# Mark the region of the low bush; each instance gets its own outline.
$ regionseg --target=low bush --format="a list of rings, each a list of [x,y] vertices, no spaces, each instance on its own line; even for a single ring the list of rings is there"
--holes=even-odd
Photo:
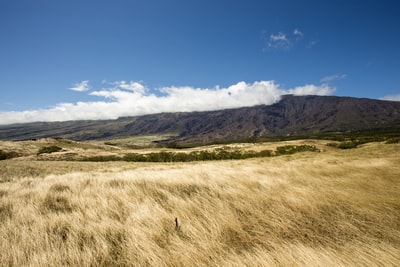
[[[81,161],[98,162],[118,161],[120,161],[123,159],[121,157],[114,155],[105,155],[101,156],[94,156],[86,157],[82,159],[81,160]]]
[[[400,136],[398,136],[398,133],[392,133],[394,134],[382,135],[377,134],[377,135],[356,136],[335,140],[341,142],[337,143],[329,143],[326,145],[341,149],[351,149],[356,148],[361,145],[364,144],[374,142],[384,142],[387,144],[395,144],[400,142]]]
[[[315,146],[309,145],[298,145],[300,146],[292,145],[287,145],[285,146],[277,147],[275,154],[275,155],[279,156],[280,155],[288,155],[301,152],[308,152],[306,151],[313,152],[317,152],[321,151]]]
[[[269,157],[273,156],[273,152],[270,150],[263,150],[259,152],[258,151],[258,155],[261,157]]]
[[[400,137],[393,137],[395,138],[391,138],[386,141],[386,144],[395,144],[400,143]]]
[[[62,149],[63,148],[53,145],[51,146],[41,147],[38,152],[37,155],[48,153],[52,153],[61,151]]]
[[[326,145],[331,146],[340,149],[350,149],[357,148],[359,145],[364,144],[369,142],[365,140],[352,140],[350,141],[345,141],[338,143],[330,143]]]
[[[204,150],[200,151],[193,151],[189,153],[181,152],[166,152],[166,151],[147,153],[149,154],[129,153],[121,157],[113,155],[107,156],[96,156],[83,158],[82,161],[92,161],[96,162],[113,161],[142,162],[183,162],[202,161],[244,159],[260,157],[270,157],[276,155],[283,155],[309,151],[312,152],[319,152],[319,149],[314,146],[306,145],[302,145],[298,146],[287,146],[279,147],[275,153],[270,150],[263,150],[258,152],[252,151],[244,151],[227,147],[219,148],[213,151]]]
[[[362,143],[355,141],[352,141],[348,142],[343,142],[338,144],[337,147],[337,148],[342,149],[350,149],[357,148],[361,143],[362,145]]]
[[[12,151],[8,152],[1,150],[0,151],[0,160],[4,160],[14,158],[19,156],[20,155],[16,152]]]
[[[146,156],[142,155],[144,154],[133,153],[129,153],[125,155],[124,155],[122,159],[125,161],[130,162],[146,162],[147,160]]]

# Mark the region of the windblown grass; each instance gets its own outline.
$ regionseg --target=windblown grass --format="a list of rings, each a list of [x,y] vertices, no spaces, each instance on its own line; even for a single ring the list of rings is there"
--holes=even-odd
[[[233,161],[178,163],[113,163],[34,162],[9,160],[0,162],[1,175],[8,174],[0,185],[0,266],[257,266],[398,266],[400,262],[400,145],[375,143],[351,150],[331,149],[322,153],[305,153],[269,158],[262,158]],[[28,167],[35,171],[25,173],[23,169]],[[5,171],[5,166],[15,167],[15,174],[10,168]]]

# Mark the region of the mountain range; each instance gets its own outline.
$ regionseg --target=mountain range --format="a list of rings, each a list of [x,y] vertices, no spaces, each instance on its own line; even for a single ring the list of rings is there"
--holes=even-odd
[[[23,140],[50,137],[56,137],[79,141],[115,139],[141,135],[166,134],[173,136],[166,142],[193,143],[205,143],[277,136],[301,136],[337,132],[341,133],[350,132],[388,130],[400,131],[400,102],[348,97],[326,96],[300,96],[286,95],[278,102],[270,106],[265,105],[213,111],[197,112],[164,113],[130,117],[124,117],[113,120],[52,122],[41,122],[7,125],[0,126],[0,140]]]

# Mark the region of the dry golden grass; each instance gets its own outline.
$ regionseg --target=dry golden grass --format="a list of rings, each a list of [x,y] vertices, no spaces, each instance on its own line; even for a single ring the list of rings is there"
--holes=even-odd
[[[7,160],[0,162],[0,266],[271,266],[400,266],[400,146],[374,143],[350,150],[329,149],[321,153],[304,153],[287,156],[236,161],[181,163],[170,164],[109,162],[105,163],[54,162]]]

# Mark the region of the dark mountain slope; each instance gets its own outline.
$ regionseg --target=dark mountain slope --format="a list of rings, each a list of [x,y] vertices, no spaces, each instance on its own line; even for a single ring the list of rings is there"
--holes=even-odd
[[[400,127],[400,102],[395,102],[366,99],[359,99],[347,97],[317,96],[284,96],[280,102],[270,106],[262,106],[211,112],[213,113],[201,113],[201,117],[191,119],[190,124],[181,135],[182,141],[186,138],[191,140],[206,141],[266,136],[301,135],[328,132],[344,132],[396,128]]]
[[[92,121],[78,121],[43,123],[35,123],[0,126],[0,139],[13,140],[19,140],[46,137],[60,137],[75,140],[86,140],[116,138],[137,135],[175,133],[180,136],[175,141],[186,142],[205,142],[229,140],[266,136],[278,136],[316,134],[327,132],[343,132],[388,129],[400,129],[400,102],[353,98],[349,97],[321,96],[298,96],[286,95],[278,103],[268,106],[263,105],[259,106],[206,112],[174,113],[166,113],[133,117],[120,118],[116,120]]]

